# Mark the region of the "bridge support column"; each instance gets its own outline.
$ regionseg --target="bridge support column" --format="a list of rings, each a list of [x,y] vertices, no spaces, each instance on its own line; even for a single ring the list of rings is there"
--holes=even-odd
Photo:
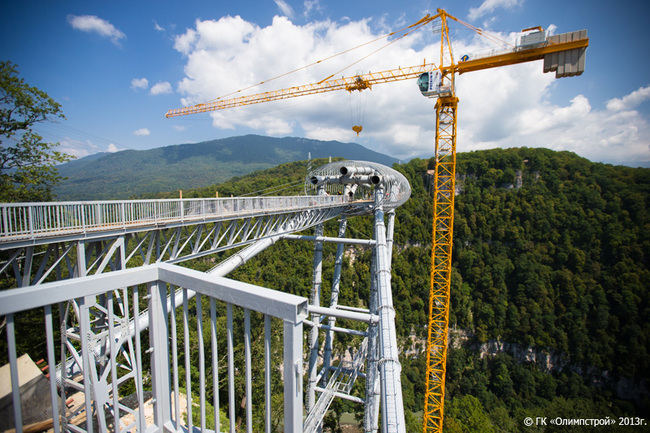
[[[317,371],[317,363],[319,355],[319,328],[315,325],[311,330],[309,340],[310,354],[308,372],[309,377],[306,406],[306,411],[309,412],[313,409],[316,401]],[[316,306],[320,306],[320,300],[322,281],[322,267],[323,245],[323,241],[316,241],[314,250],[313,273],[313,282],[312,291],[310,299],[310,305]],[[320,224],[315,227],[315,237],[323,237],[324,229],[323,224]],[[313,313],[311,318],[314,323],[318,324],[320,320],[320,315]],[[318,195],[325,195],[326,191],[324,187],[320,187],[318,191]]]
[[[331,292],[330,308],[337,308],[340,288],[340,284],[344,249],[345,245],[342,243],[338,243],[336,252],[334,273]],[[323,370],[324,372],[322,382],[321,382],[325,387],[329,379],[329,368],[331,364],[332,353],[333,333],[329,328],[325,335],[325,347],[323,361]],[[343,215],[340,221],[338,237],[344,238],[347,227],[347,218]],[[335,317],[330,316],[328,319],[328,326],[334,327],[336,321]]]
[[[384,212],[382,204],[383,196],[383,187],[377,186],[375,194],[375,210],[376,270],[378,302],[377,313],[380,317],[378,338],[379,342],[379,361],[378,366],[381,379],[381,393],[382,433],[400,433],[405,432],[405,423],[401,382],[401,367],[395,329],[395,311],[393,307],[391,284],[390,256],[387,245],[386,229],[384,223]]]

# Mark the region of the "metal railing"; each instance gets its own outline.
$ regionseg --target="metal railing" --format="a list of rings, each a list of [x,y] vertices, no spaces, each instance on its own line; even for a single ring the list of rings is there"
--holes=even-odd
[[[272,213],[337,206],[346,203],[347,198],[343,196],[280,196],[276,197],[259,197],[196,199],[107,201],[75,202],[15,203],[0,203],[0,242],[22,239],[34,239],[42,237],[114,230],[196,221],[243,216],[258,213]]]
[[[203,430],[236,432],[236,418],[246,425],[246,431],[251,431],[253,422],[253,405],[258,403],[256,425],[260,418],[270,432],[273,412],[283,420],[284,432],[302,432],[302,341],[303,321],[307,315],[307,298],[300,297],[172,265],[162,263],[137,268],[39,285],[0,293],[0,314],[7,317],[7,341],[13,403],[13,418],[18,432],[22,432],[26,402],[21,404],[16,339],[20,334],[20,314],[42,307],[45,312],[44,330],[47,361],[51,367],[57,364],[55,353],[65,354],[60,339],[55,336],[57,308],[60,315],[68,302],[73,302],[76,316],[74,323],[83,366],[83,381],[68,375],[65,369],[48,386],[54,432],[67,431],[82,432],[105,431],[170,432],[193,431],[192,411],[198,412],[196,426]],[[130,316],[138,317],[140,306],[148,312],[150,322],[148,338],[136,330],[134,341],[120,342],[116,337]],[[252,393],[252,369],[257,372],[256,383],[264,382],[265,396],[261,404]],[[186,295],[179,305],[167,305],[167,296],[180,286]],[[271,351],[278,334],[282,334],[280,347],[273,351],[282,361],[282,369],[272,364]],[[145,391],[150,388],[152,416],[145,416]],[[283,403],[272,400],[271,383],[283,393]],[[118,307],[127,310],[125,322],[117,321],[113,309]],[[109,346],[102,358],[90,349],[98,344]],[[226,405],[219,401],[220,394],[228,403],[227,422],[219,423]],[[135,404],[126,404],[123,394],[135,391]],[[252,336],[251,317],[263,329],[253,331],[259,338]],[[181,412],[182,393],[187,396],[186,416]],[[251,356],[262,352],[262,360],[253,365]],[[190,305],[187,294],[190,289],[198,294]],[[243,340],[243,354],[234,350],[235,344]],[[209,413],[214,414],[214,423],[207,423]],[[263,348],[252,350],[254,343]],[[245,410],[238,409],[245,400]]]

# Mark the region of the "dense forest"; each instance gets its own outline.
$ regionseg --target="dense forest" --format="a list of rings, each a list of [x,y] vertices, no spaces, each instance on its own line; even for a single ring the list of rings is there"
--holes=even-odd
[[[525,417],[603,418],[625,416],[650,417],[650,214],[650,170],[593,163],[571,153],[522,148],[458,154],[449,350],[446,392],[446,432],[520,432]],[[425,359],[423,350],[427,321],[431,233],[433,160],[415,160],[395,167],[407,177],[414,191],[410,200],[397,210],[392,282],[402,354],[404,397],[409,425],[414,429],[423,404]],[[313,246],[285,240],[230,275],[235,278],[308,297]],[[292,185],[300,193],[304,163],[295,163],[288,171],[285,166],[189,193],[193,196],[214,196],[215,192],[237,195],[253,191],[274,191],[273,185]],[[366,305],[369,291],[370,251],[360,247],[347,248],[341,300],[349,305]],[[370,237],[372,230],[371,218],[351,218],[349,236]],[[333,265],[334,246],[326,244],[323,299],[328,299]],[[339,413],[361,410],[352,404],[336,400],[327,425],[335,430]],[[590,431],[591,427],[532,426],[529,431]],[[326,224],[326,234],[336,235],[337,223]],[[628,431],[633,427],[607,426],[608,431]],[[340,350],[345,348],[346,340],[337,336]]]
[[[585,418],[633,414],[649,416],[648,380],[650,376],[650,220],[647,209],[650,198],[650,170],[592,163],[571,153],[525,148],[459,154],[455,223],[450,325],[454,346],[448,357],[447,391],[449,431],[519,431],[526,416]],[[430,179],[423,174],[432,161],[414,161],[401,167],[415,189],[412,199],[398,211],[397,243],[402,249],[393,255],[394,289],[402,332],[421,329],[423,307],[426,303],[428,258],[427,243],[431,208]],[[414,411],[421,407],[417,375],[424,365],[414,358],[404,372],[415,387]]]
[[[538,425],[524,427],[526,417],[597,418],[650,417],[650,170],[593,163],[574,154],[543,149],[520,148],[458,153],[450,325],[450,345],[447,362],[445,432],[592,431],[593,427]],[[413,190],[411,198],[397,210],[392,268],[392,286],[401,354],[403,388],[409,431],[419,431],[424,398],[425,340],[427,321],[431,243],[433,160],[416,160],[393,166],[407,177]],[[281,241],[229,275],[228,277],[308,297],[312,281],[313,244],[299,241]],[[273,194],[282,195],[303,194],[308,162],[303,161],[284,165],[209,187],[184,192],[184,197],[204,197]],[[371,253],[368,248],[350,245],[346,250],[339,303],[367,307]],[[336,399],[325,427],[338,432],[340,413],[363,411],[359,405]],[[324,245],[323,304],[329,300],[335,245]],[[372,222],[370,217],[349,218],[348,237],[371,238]],[[206,258],[183,264],[199,270],[209,270],[218,258]],[[646,426],[608,426],[597,431],[648,431]],[[336,348],[342,353],[353,337],[336,335]],[[325,225],[325,235],[336,236],[339,224],[332,220]],[[176,192],[155,194],[157,198],[178,197]],[[255,361],[261,354],[253,352],[253,365],[256,370],[264,363]],[[259,330],[261,317],[253,317],[253,329]],[[314,169],[327,161],[313,161]],[[281,393],[281,383],[274,383],[274,389]],[[254,401],[262,400],[261,393],[255,392]]]

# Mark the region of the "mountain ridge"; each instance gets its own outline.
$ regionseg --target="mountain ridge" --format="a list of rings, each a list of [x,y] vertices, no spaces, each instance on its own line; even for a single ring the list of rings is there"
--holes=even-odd
[[[369,149],[358,144],[316,140],[296,137],[286,137],[280,138],[255,135],[246,135],[212,140],[196,143],[187,143],[167,146],[146,150],[128,150],[112,153],[96,154],[60,165],[59,172],[65,179],[54,190],[59,200],[91,200],[126,199],[160,191],[171,191],[202,187],[223,182],[233,177],[285,163],[307,159],[310,153],[312,158],[342,157],[346,159],[366,160],[390,166],[399,160]]]

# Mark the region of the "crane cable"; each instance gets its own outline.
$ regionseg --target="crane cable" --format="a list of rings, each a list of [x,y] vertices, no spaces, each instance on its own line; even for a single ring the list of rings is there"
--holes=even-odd
[[[358,136],[362,130],[365,119],[365,115],[367,103],[367,99],[364,94],[354,95],[353,96],[353,92],[349,92],[350,96],[350,118],[352,125],[353,123],[352,129]]]
[[[385,45],[373,51],[349,65],[318,82],[317,84],[321,84],[321,83],[330,79],[334,76],[338,74],[373,55],[403,38],[410,34],[413,31],[409,31],[391,41]],[[429,23],[427,22],[418,25],[418,23],[396,32],[391,33],[388,35],[392,35],[399,32],[417,25],[416,30],[425,25]]]
[[[273,186],[263,189],[251,192],[238,196],[239,197],[244,197],[263,192],[267,192],[265,194],[261,194],[262,196],[267,195],[293,187],[304,182],[303,180],[298,180],[300,181],[296,181]],[[282,189],[276,189],[280,187]]]
[[[412,32],[407,30],[412,29],[416,30],[427,24],[430,22],[425,20],[426,17],[417,22],[394,32],[387,33],[367,42],[330,56],[269,79],[260,82],[204,102],[206,104],[223,99],[269,82],[286,76],[334,58],[363,47],[371,44],[387,37],[395,35],[404,31],[408,31],[407,32],[385,45],[358,60],[337,72],[324,79],[319,82],[320,83],[345,70],[357,63],[363,60],[406,36]]]
[[[509,48],[514,48],[513,44],[501,39],[493,34],[487,33],[485,31],[466,22],[450,15],[447,15],[448,17],[462,25],[473,31],[479,35],[492,42],[500,45],[504,48],[508,49]]]

